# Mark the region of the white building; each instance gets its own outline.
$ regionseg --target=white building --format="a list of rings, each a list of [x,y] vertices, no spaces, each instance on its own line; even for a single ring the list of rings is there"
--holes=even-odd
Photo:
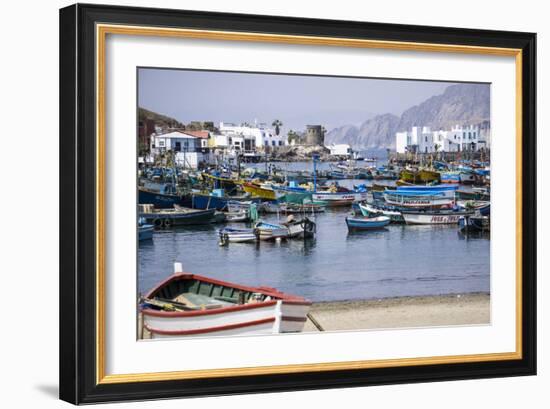
[[[411,131],[399,132],[396,133],[396,152],[401,153],[409,152],[428,153],[436,152],[436,146],[438,152],[478,151],[482,148],[490,148],[486,137],[480,137],[480,131],[478,126],[470,125],[455,125],[449,130],[445,130],[431,131],[429,127],[412,127]]]
[[[249,152],[262,148],[269,147],[274,148],[287,145],[287,141],[286,136],[281,135],[276,135],[275,131],[262,123],[256,126],[245,125],[245,124],[238,125],[220,122],[219,127],[220,133],[226,135],[231,138],[230,146],[233,146],[234,150],[238,151]]]
[[[200,162],[210,163],[210,156],[207,148],[208,140],[209,139],[188,134],[183,131],[175,131],[159,135],[153,134],[150,139],[150,151],[153,156],[168,151],[173,151],[175,160],[178,165],[189,168],[197,168]]]
[[[332,144],[326,146],[330,151],[330,155],[335,156],[351,156],[352,154],[352,150],[349,144]]]

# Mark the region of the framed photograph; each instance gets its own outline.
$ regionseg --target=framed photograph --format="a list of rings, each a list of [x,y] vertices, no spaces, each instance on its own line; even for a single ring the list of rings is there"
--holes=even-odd
[[[60,249],[60,398],[76,404],[112,401],[299,390],[536,374],[536,237],[535,74],[536,34],[527,33],[124,7],[74,5],[60,10]]]

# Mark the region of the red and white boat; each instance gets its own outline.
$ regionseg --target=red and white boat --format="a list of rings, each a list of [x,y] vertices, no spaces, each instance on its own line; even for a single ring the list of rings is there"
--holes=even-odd
[[[183,272],[177,272],[156,286],[142,299],[141,310],[143,317],[143,327],[150,333],[152,338],[243,335],[299,332],[303,329],[311,305],[310,301],[302,297],[284,293],[269,287],[250,287]],[[181,271],[181,264],[175,263],[176,271]]]

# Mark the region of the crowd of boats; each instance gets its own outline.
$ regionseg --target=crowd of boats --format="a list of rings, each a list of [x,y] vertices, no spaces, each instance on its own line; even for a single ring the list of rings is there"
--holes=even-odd
[[[169,168],[151,168],[140,171],[139,196],[139,240],[150,240],[155,232],[179,226],[218,224],[218,245],[315,238],[317,214],[335,208],[349,208],[350,212],[334,212],[347,226],[349,232],[386,229],[389,224],[422,225],[454,225],[463,234],[484,234],[490,231],[490,173],[487,163],[461,163],[461,171],[449,164],[444,168],[400,168],[387,166],[378,170],[378,179],[368,186],[359,180],[352,188],[344,187],[329,174],[298,172],[292,174],[273,171],[214,169],[190,172]],[[141,328],[153,338],[283,333],[302,331],[309,316],[310,301],[299,296],[284,293],[272,288],[241,285],[183,272],[181,265],[176,262],[175,273],[157,285],[139,300],[143,320]],[[276,223],[264,216],[278,214]],[[458,180],[451,180],[452,172],[458,172]],[[389,182],[384,182],[381,175],[386,175]],[[462,172],[473,175],[461,177]]]
[[[183,172],[176,169],[154,168],[141,170],[139,191],[139,223],[140,239],[150,239],[155,228],[216,223],[233,223],[219,229],[220,244],[298,238],[305,239],[314,237],[316,230],[314,215],[333,207],[351,207],[353,213],[344,219],[350,231],[380,229],[391,223],[420,224],[456,224],[463,233],[490,231],[490,173],[488,164],[476,162],[457,166],[438,162],[427,168],[385,166],[361,171],[377,172],[377,180],[370,186],[360,182],[349,189],[340,185],[338,180],[330,179],[332,170],[319,175],[315,170],[312,175],[304,171],[282,173],[272,169],[263,173],[254,168],[243,173],[228,169],[215,169],[190,172]],[[262,214],[287,215],[286,221],[279,223],[262,221]],[[396,174],[398,178],[393,184],[382,184],[383,177],[394,181]],[[236,222],[253,223],[252,227],[237,227]],[[355,167],[348,165],[347,171],[356,171]]]

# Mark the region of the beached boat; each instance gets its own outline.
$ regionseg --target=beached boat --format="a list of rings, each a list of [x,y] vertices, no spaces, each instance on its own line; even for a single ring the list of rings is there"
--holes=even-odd
[[[288,229],[288,238],[301,238],[305,239],[314,237],[316,232],[316,226],[315,222],[306,217],[302,219],[295,220],[291,214],[285,223],[280,224]]]
[[[402,212],[394,209],[396,208],[392,206],[381,206],[373,204],[367,203],[360,203],[359,206],[362,215],[368,217],[385,216],[390,218],[390,222],[395,223],[404,223],[405,221],[402,215]]]
[[[390,218],[386,216],[368,217],[353,217],[349,216],[345,218],[348,230],[352,231],[361,230],[372,230],[384,228],[386,226],[390,223]]]
[[[311,305],[310,301],[302,297],[284,293],[269,287],[253,287],[236,284],[189,273],[178,272],[157,285],[142,298],[141,311],[143,318],[143,328],[149,332],[153,338],[244,335],[285,333],[302,331]]]
[[[245,229],[239,229],[227,227],[219,230],[220,245],[226,245],[229,243],[237,243],[254,242],[258,240],[258,238],[256,230],[251,228]]]
[[[441,211],[439,212],[403,212],[403,218],[407,224],[424,224],[428,225],[441,224],[457,224],[461,216],[470,216],[474,214],[474,212],[468,211]]]
[[[215,221],[216,211],[215,209],[205,210],[192,209],[183,207],[177,205],[172,209],[155,209],[152,205],[149,204],[145,205],[139,205],[139,217],[144,219],[156,227],[169,228],[173,226],[210,224]]]
[[[289,237],[289,232],[287,227],[282,225],[268,223],[263,221],[259,221],[253,226],[259,239],[263,241],[268,240],[273,240],[285,238]]]

